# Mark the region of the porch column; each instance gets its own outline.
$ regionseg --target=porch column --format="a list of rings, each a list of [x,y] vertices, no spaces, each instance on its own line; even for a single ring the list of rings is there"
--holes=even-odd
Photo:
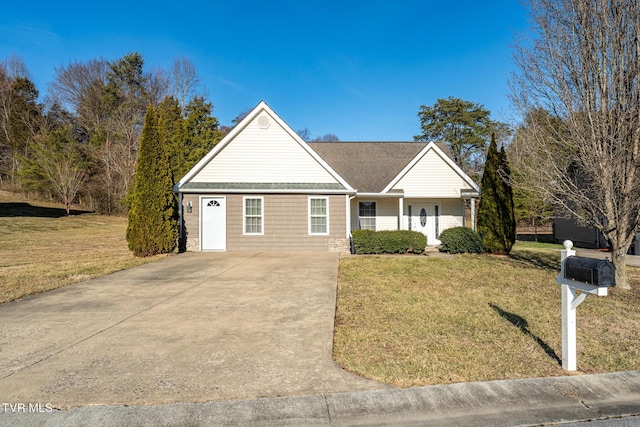
[[[471,221],[472,222],[471,227],[472,230],[475,231],[475,198],[471,198],[470,201]]]
[[[183,194],[182,192],[178,192],[179,225],[179,233],[178,242],[179,248],[182,243],[184,238],[184,225],[183,204]]]
[[[399,206],[398,225],[398,230],[402,230],[403,220],[403,202],[404,198],[400,196],[399,201]]]

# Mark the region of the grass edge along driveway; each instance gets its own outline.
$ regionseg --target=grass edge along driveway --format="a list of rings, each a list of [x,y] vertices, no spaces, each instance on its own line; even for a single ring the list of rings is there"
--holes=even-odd
[[[361,376],[403,387],[461,382],[568,375],[561,367],[561,312],[560,287],[554,280],[559,271],[560,245],[517,243],[511,257],[463,254],[449,259],[420,256],[364,256],[344,257],[340,262],[334,342],[334,358],[342,367]],[[640,269],[629,267],[632,291],[611,290],[608,297],[589,297],[577,310],[578,354],[578,373],[599,373],[640,369],[640,296]]]

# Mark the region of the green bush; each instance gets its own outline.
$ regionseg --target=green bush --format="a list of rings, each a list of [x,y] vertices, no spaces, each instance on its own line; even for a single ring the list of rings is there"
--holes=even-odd
[[[425,235],[416,231],[404,230],[387,230],[383,231],[361,230],[353,230],[352,234],[356,254],[389,254],[398,253],[402,254],[407,253],[422,253],[426,246],[427,240]]]
[[[479,234],[469,228],[463,227],[455,227],[444,230],[440,235],[441,246],[440,249],[441,252],[457,253],[463,253],[467,252],[474,253],[480,253],[484,251],[481,238]]]

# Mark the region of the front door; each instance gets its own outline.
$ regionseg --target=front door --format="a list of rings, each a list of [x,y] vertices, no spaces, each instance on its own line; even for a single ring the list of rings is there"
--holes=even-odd
[[[222,251],[226,250],[226,201],[225,197],[203,197],[201,200],[201,250],[215,250]]]
[[[430,203],[412,203],[409,207],[411,226],[411,230],[421,232],[427,236],[427,245],[436,245],[440,244],[439,238],[440,226],[440,205],[437,203],[428,202]]]

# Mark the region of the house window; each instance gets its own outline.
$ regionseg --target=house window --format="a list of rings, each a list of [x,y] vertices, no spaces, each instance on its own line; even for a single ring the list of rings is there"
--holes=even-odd
[[[359,202],[359,221],[360,229],[376,230],[376,202]]]
[[[309,234],[322,234],[324,235],[329,234],[328,215],[328,197],[309,197]]]
[[[262,235],[264,226],[263,205],[263,197],[245,197],[243,200],[244,217],[243,215],[244,234],[251,234]]]

